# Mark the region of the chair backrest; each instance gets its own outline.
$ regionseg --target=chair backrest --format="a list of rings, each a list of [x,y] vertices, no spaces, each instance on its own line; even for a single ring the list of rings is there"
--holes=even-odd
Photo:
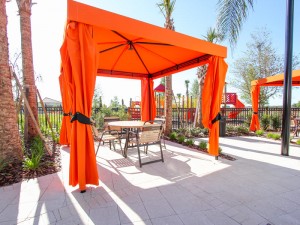
[[[156,142],[160,141],[160,138],[162,129],[162,125],[160,124],[147,124],[142,127],[142,130],[139,137],[139,142],[142,143],[149,143]]]
[[[118,117],[104,117],[104,121],[103,130],[109,130],[108,123],[111,122],[116,121],[120,121],[120,118]]]

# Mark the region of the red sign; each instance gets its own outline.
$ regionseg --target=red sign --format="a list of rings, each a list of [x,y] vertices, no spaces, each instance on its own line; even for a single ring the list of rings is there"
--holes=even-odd
[[[237,96],[237,94],[235,93],[226,93],[226,104],[236,104]],[[224,97],[224,93],[222,96],[222,104],[225,104]]]

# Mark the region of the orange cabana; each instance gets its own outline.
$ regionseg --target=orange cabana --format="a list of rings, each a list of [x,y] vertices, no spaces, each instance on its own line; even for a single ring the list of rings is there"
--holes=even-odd
[[[202,114],[203,120],[202,118],[203,125],[209,129],[209,143],[208,150],[209,154],[217,157],[219,154],[219,121],[221,118],[220,107],[222,100],[223,89],[225,84],[225,80],[227,69],[227,65],[224,60],[218,57],[211,57],[208,62],[209,65],[208,68],[204,83],[202,99]]]
[[[251,96],[253,113],[251,121],[250,128],[251,131],[255,131],[260,129],[260,125],[258,115],[258,104],[259,100],[260,88],[262,86],[283,86],[284,82],[284,74],[282,73],[283,74],[279,74],[272,76],[268,77],[257,80],[252,81],[251,84]],[[293,71],[292,72],[292,86],[300,86],[300,70],[295,70]]]
[[[217,155],[216,150],[218,143],[217,122],[211,125],[212,121],[218,114],[220,106],[219,96],[223,89],[227,65],[224,61],[227,55],[227,48],[222,46],[136,20],[77,2],[72,0],[68,0],[68,7],[66,33],[67,37],[64,42],[63,46],[67,46],[67,50],[62,52],[62,69],[68,78],[72,98],[72,114],[78,115],[85,120],[75,120],[72,124],[70,174],[70,184],[74,186],[78,183],[81,190],[85,190],[85,184],[97,184],[98,175],[96,170],[95,156],[90,125],[88,126],[90,116],[92,95],[94,90],[94,79],[98,76],[104,76],[114,78],[120,78],[137,79],[141,81],[141,100],[142,120],[154,119],[156,113],[153,86],[153,80],[205,64],[209,64],[209,68],[205,82],[211,84],[206,86],[206,91],[210,93],[209,100],[206,104],[210,111],[205,123],[211,131],[210,142],[211,154]],[[75,42],[77,47],[72,49]],[[70,57],[69,63],[66,58]],[[72,36],[67,35],[72,32]]]
[[[60,135],[59,143],[62,145],[68,145],[70,144],[71,130],[71,106],[72,106],[71,102],[72,102],[69,94],[68,85],[62,73],[59,78],[60,89],[62,98],[62,103],[63,115],[61,128]]]

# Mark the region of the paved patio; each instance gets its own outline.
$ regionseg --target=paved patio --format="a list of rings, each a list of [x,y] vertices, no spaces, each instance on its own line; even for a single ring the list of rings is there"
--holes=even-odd
[[[254,137],[234,137],[230,138],[220,138],[221,145],[223,152],[232,155],[238,160],[230,161],[222,158],[217,161],[212,157],[203,153],[166,141],[167,147],[164,151],[165,161],[147,165],[139,168],[135,149],[129,150],[129,159],[124,159],[119,152],[115,152],[105,147],[100,148],[97,159],[100,181],[99,187],[90,186],[85,194],[81,194],[77,187],[73,188],[68,185],[68,172],[69,150],[66,146],[61,148],[62,162],[63,167],[61,172],[5,187],[0,188],[0,225],[25,224],[92,224],[115,225],[119,224],[152,225],[164,224],[177,225],[211,225],[260,224],[285,225],[300,224],[300,147],[290,144],[290,157],[280,156],[281,143],[277,141]],[[156,157],[155,151],[152,157]]]

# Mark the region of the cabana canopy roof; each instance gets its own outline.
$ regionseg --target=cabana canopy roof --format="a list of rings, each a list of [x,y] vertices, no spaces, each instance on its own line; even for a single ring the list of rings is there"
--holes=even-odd
[[[198,66],[202,61],[207,60],[209,56],[219,56],[226,59],[228,48],[198,39],[170,30],[156,26],[130,18],[77,2],[68,0],[68,20],[88,24],[93,26],[93,38],[97,45],[98,58],[97,65],[97,75],[102,76],[139,79],[142,78],[158,78]]]
[[[255,85],[262,86],[283,86],[284,78],[284,74],[276,74],[278,75],[271,76],[264,78],[260,78],[262,79],[255,80],[251,82],[251,86]],[[300,86],[300,70],[294,70],[292,73],[292,86]]]
[[[283,86],[284,80],[284,74],[280,74],[276,75],[260,79],[252,81],[251,84],[251,96],[253,113],[250,125],[250,129],[251,131],[255,131],[260,129],[260,124],[258,116],[258,106],[260,90],[260,86]],[[293,71],[292,72],[292,86],[300,86],[300,70],[295,70]]]

